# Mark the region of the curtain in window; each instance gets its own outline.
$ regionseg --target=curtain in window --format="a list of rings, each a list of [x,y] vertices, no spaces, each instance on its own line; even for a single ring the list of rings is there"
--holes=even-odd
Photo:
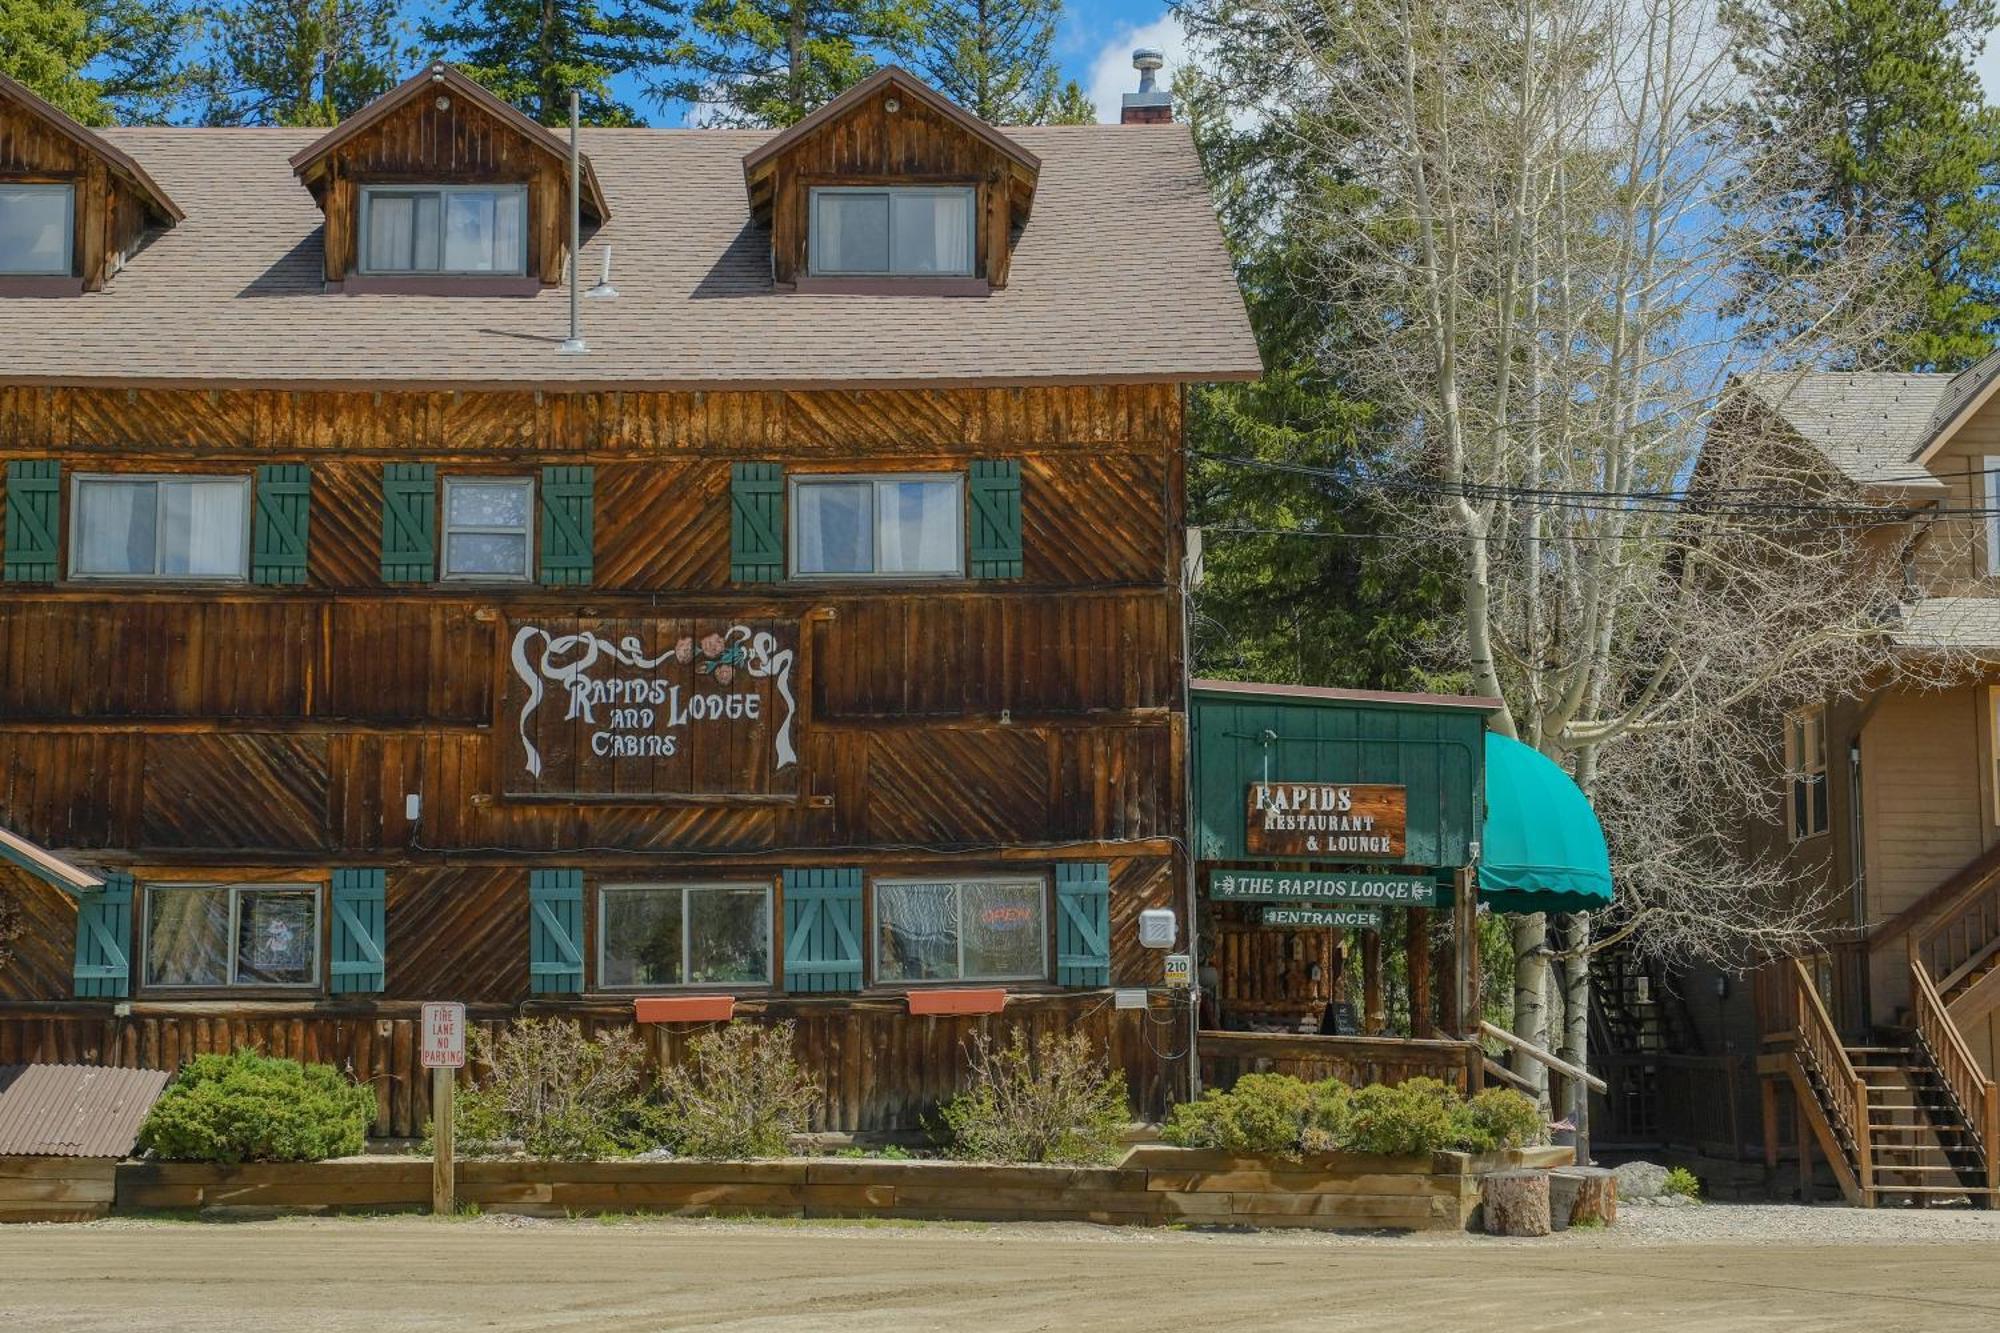
[[[161,548],[161,573],[170,575],[231,576],[241,572],[245,517],[244,510],[245,488],[235,481],[167,483],[162,497],[163,525]]]
[[[155,484],[148,482],[91,482],[80,486],[77,522],[77,572],[84,574],[150,574],[154,572],[156,505]]]
[[[970,274],[972,266],[971,227],[971,198],[969,192],[953,191],[942,193],[898,193],[893,196],[895,213],[894,228],[897,251],[895,267],[899,273],[955,275]]]
[[[0,185],[0,274],[64,274],[70,271],[70,187],[39,184]]]
[[[414,247],[415,201],[414,197],[374,195],[369,199],[366,268],[372,270],[402,270],[410,267]]]
[[[798,493],[798,570],[804,574],[865,573],[872,568],[869,527],[870,483],[833,483],[801,486]]]
[[[876,567],[883,572],[950,572],[958,567],[959,490],[953,482],[889,482],[881,488],[880,557]]]

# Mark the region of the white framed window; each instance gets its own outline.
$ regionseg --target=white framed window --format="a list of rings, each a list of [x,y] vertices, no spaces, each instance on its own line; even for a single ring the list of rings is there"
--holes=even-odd
[[[74,185],[60,183],[0,182],[0,276],[68,276],[72,273],[74,226]]]
[[[444,483],[444,529],[442,575],[448,579],[523,581],[531,577],[532,550],[533,481],[519,478],[445,478]]]
[[[115,474],[84,475],[76,477],[72,495],[70,571],[74,578],[201,580],[241,580],[247,578],[250,479],[225,476],[176,477]]]
[[[883,476],[800,476],[790,480],[791,529],[790,558],[793,578],[901,577],[952,577],[964,571],[964,478],[957,474],[932,473]]]
[[[527,186],[425,186],[366,186],[362,188],[359,257],[359,270],[365,274],[523,275],[527,267]]]
[[[144,884],[144,984],[154,988],[317,987],[320,983],[321,886],[309,884]]]
[[[712,883],[679,885],[637,884],[606,885],[599,892],[598,984],[601,989],[640,989],[653,987],[770,985],[772,981],[772,887],[767,883]]]
[[[874,970],[876,982],[893,984],[951,980],[974,981],[1038,980],[1047,977],[1047,887],[1038,877],[878,880],[873,888]]]
[[[969,186],[935,187],[819,187],[811,190],[810,273],[827,276],[972,276],[975,248],[975,190]]]
[[[1824,709],[1813,709],[1791,715],[1786,722],[1785,760],[1788,779],[1788,827],[1791,839],[1795,841],[1824,833],[1828,826],[1828,793]]]

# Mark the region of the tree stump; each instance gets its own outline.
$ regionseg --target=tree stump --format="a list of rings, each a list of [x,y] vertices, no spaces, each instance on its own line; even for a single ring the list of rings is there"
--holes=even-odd
[[[1487,1234],[1513,1236],[1547,1236],[1551,1230],[1549,1173],[1545,1170],[1512,1170],[1488,1174],[1481,1180],[1484,1228]]]
[[[1604,1168],[1572,1167],[1550,1171],[1550,1219],[1554,1230],[1560,1231],[1579,1223],[1611,1226],[1616,1220],[1616,1179],[1612,1172]]]

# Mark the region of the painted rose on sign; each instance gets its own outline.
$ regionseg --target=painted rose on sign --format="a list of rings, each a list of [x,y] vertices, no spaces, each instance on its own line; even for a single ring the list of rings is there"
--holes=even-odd
[[[508,704],[520,746],[519,765],[509,765],[509,794],[523,796],[616,796],[642,800],[718,794],[777,794],[791,789],[797,757],[794,729],[796,706],[791,687],[794,627],[786,622],[693,627],[681,620],[516,625],[511,638]]]

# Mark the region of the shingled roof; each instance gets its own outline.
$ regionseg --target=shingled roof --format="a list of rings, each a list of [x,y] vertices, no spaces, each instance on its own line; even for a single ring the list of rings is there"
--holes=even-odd
[[[1810,375],[1798,380],[1753,382],[1748,388],[1846,478],[1865,485],[1921,490],[1943,488],[1912,459],[1933,432],[1933,417],[1953,377],[1944,374],[1857,372]]]
[[[569,305],[561,287],[518,298],[326,294],[322,283],[321,216],[290,165],[322,132],[284,129],[123,128],[103,133],[171,192],[187,214],[101,292],[70,300],[0,300],[0,340],[10,349],[0,382],[367,387],[835,388],[1244,379],[1260,372],[1258,353],[1187,126],[1044,126],[1006,131],[1042,164],[1034,216],[1019,238],[1008,288],[985,297],[779,293],[771,289],[769,236],[748,219],[742,161],[771,137],[767,131],[586,129],[581,139],[610,204],[611,219],[585,243],[581,270],[590,281],[609,246],[619,300],[585,303],[587,356],[558,356]]]

